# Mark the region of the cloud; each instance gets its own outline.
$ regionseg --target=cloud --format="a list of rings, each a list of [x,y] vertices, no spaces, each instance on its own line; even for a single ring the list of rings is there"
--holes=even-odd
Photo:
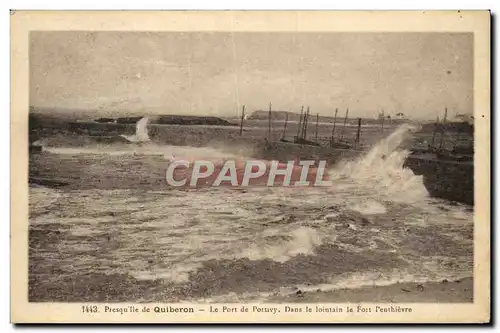
[[[361,33],[239,33],[231,37],[228,33],[80,32],[36,32],[31,35],[30,48],[30,103],[35,106],[74,107],[96,110],[128,111],[147,109],[156,112],[227,114],[237,114],[244,103],[248,110],[266,108],[270,101],[276,109],[299,110],[301,105],[308,105],[316,112],[329,116],[336,107],[342,109],[348,107],[353,116],[376,116],[381,108],[391,115],[401,111],[410,117],[434,119],[447,106],[455,112],[463,113],[472,111],[473,82],[472,61],[472,36],[467,34],[419,33]]]

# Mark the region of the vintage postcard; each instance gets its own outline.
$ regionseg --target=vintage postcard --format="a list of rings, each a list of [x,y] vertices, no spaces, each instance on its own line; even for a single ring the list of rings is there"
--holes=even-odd
[[[482,323],[490,321],[490,12],[479,11],[11,11],[11,195],[11,322],[18,323]]]

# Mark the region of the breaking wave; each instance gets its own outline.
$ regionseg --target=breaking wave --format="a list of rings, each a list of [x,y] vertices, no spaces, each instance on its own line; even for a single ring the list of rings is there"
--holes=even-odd
[[[412,170],[403,167],[404,163],[410,152],[399,148],[401,144],[409,135],[409,131],[412,127],[406,124],[400,126],[386,138],[377,143],[370,151],[363,156],[353,161],[342,162],[336,167],[329,171],[332,178],[338,180],[347,179],[353,183],[371,190],[374,196],[381,195],[389,196],[391,200],[409,202],[424,200],[428,199],[428,193],[423,183],[423,177],[415,175]]]
[[[122,135],[122,137],[126,138],[128,141],[136,143],[137,142],[147,142],[151,141],[148,134],[148,130],[149,118],[147,117],[142,117],[136,124],[136,131],[135,135],[130,136]]]
[[[316,230],[306,227],[300,227],[285,235],[283,235],[281,230],[275,229],[267,229],[265,238],[244,251],[242,257],[252,260],[261,260],[270,259],[279,262],[284,262],[299,254],[308,255],[314,254],[314,248],[322,243],[322,238]]]

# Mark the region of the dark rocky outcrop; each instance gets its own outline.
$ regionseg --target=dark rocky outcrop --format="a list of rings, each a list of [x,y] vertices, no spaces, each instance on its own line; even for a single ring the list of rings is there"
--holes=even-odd
[[[424,185],[431,196],[464,203],[470,205],[474,205],[474,164],[473,160],[465,161],[442,158],[430,154],[416,153],[409,156],[404,163],[404,167],[410,168],[416,175],[423,175]]]
[[[231,126],[235,125],[231,123],[218,117],[210,116],[202,116],[180,115],[162,115],[155,117],[157,118],[151,122],[158,124],[164,124],[187,125],[208,125]]]
[[[431,123],[423,124],[420,130],[421,133],[431,133],[435,131],[442,131],[454,133],[473,134],[474,132],[474,125],[467,122],[448,122],[446,123]]]

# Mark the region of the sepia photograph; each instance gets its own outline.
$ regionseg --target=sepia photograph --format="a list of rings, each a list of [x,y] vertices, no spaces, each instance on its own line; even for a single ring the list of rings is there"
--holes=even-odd
[[[489,29],[480,37],[473,29],[412,30],[300,29],[301,22],[314,21],[314,13],[306,13],[300,21],[297,13],[289,12],[292,29],[238,29],[238,17],[231,17],[231,29],[125,29],[75,27],[64,29],[35,27],[23,37],[25,76],[19,115],[17,150],[27,152],[17,186],[26,194],[25,221],[18,238],[25,237],[22,302],[35,305],[75,304],[74,316],[128,316],[146,311],[160,321],[170,315],[197,315],[266,316],[264,321],[280,321],[280,316],[323,315],[322,321],[339,321],[345,315],[371,316],[412,315],[419,306],[470,306],[483,311],[477,318],[489,319],[489,258],[478,261],[478,253],[489,254],[489,86],[478,86],[480,73],[489,73],[489,59],[476,50],[479,42],[489,42]],[[489,12],[448,13],[471,18],[489,28]],[[284,19],[260,12],[249,12],[239,18],[256,17],[279,25]],[[446,13],[436,12],[429,21],[447,20]],[[384,13],[395,20],[405,14]],[[211,12],[214,19],[228,14]]]

